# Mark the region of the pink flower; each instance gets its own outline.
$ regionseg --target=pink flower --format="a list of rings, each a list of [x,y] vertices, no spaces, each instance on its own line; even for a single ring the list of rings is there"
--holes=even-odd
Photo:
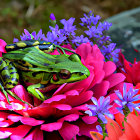
[[[6,53],[5,47],[7,44],[4,40],[0,39],[0,57],[2,57],[2,53]]]
[[[32,99],[21,85],[16,86],[13,90],[14,93],[18,95],[22,99],[29,103],[29,105],[21,103],[21,102],[9,96],[10,102],[11,100],[12,105],[8,105],[4,96],[1,92],[0,95],[0,128],[1,138],[7,138],[9,135],[11,140],[20,139],[29,140],[43,140],[43,136],[46,139],[52,139],[56,140],[59,139],[70,140],[72,139],[77,140],[82,138],[86,140],[87,138],[91,137],[89,132],[95,130],[98,123],[97,118],[93,116],[90,117],[84,112],[88,109],[86,105],[90,103],[90,100],[92,96],[99,98],[100,96],[104,96],[121,83],[122,83],[125,78],[123,74],[119,73],[115,74],[116,67],[114,63],[110,61],[105,63],[104,58],[96,44],[92,47],[89,43],[83,43],[74,51],[81,56],[81,60],[84,65],[88,68],[90,72],[90,76],[86,79],[82,81],[73,83],[66,83],[62,85],[53,93],[51,91],[49,92],[52,96],[48,99],[41,103],[41,102],[34,98]]]

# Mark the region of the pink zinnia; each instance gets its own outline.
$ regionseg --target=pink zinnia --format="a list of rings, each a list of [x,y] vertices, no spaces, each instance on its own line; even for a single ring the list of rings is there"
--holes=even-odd
[[[121,83],[125,78],[123,74],[118,73],[114,73],[116,67],[114,63],[110,61],[106,62],[104,61],[104,57],[101,53],[97,45],[92,46],[88,43],[83,43],[74,51],[81,56],[81,60],[84,65],[88,68],[90,72],[90,76],[86,79],[82,81],[74,83],[66,83],[62,85],[53,93],[52,92],[52,97],[46,100],[42,103],[35,98],[32,101],[30,96],[23,87],[22,85],[17,85],[12,91],[22,99],[29,103],[29,105],[24,104],[10,96],[9,97],[11,105],[8,104],[3,94],[0,91],[0,138],[6,138],[10,136],[11,140],[19,139],[30,140],[38,140],[49,139],[55,140],[59,139],[70,140],[72,139],[77,140],[82,138],[86,140],[87,138],[91,137],[89,132],[95,130],[96,130],[97,118],[93,116],[90,117],[84,112],[88,109],[86,105],[90,103],[90,100],[92,96],[99,98],[100,96],[104,96]]]
[[[2,57],[2,53],[6,53],[5,47],[7,44],[4,40],[0,39],[0,57]]]

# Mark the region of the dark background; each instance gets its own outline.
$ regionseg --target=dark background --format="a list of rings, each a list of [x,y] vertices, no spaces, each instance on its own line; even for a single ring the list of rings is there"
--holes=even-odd
[[[40,28],[44,30],[42,31],[46,34],[48,30],[49,22],[49,17],[50,13],[54,13],[58,21],[63,18],[68,19],[75,16],[76,20],[75,24],[79,22],[79,18],[83,16],[83,13],[87,13],[91,10],[96,14],[100,15],[101,16],[103,20],[109,17],[126,10],[135,8],[140,6],[140,0],[0,0],[0,38],[4,39],[6,42],[10,43],[12,42],[14,37],[19,38],[19,35],[23,32],[24,28],[28,29],[31,32],[35,30],[35,31],[39,31]]]

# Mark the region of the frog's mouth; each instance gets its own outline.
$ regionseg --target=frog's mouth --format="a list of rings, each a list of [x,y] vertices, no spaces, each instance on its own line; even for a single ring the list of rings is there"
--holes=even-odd
[[[90,73],[88,70],[86,73],[76,72],[68,74],[69,75],[63,74],[64,75],[58,74],[54,74],[50,81],[52,84],[59,84],[68,83],[72,83],[86,79],[90,74]]]

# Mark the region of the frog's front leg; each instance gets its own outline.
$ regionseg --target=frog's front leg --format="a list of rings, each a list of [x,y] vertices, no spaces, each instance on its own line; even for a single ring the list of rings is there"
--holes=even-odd
[[[37,84],[28,86],[27,89],[28,92],[40,100],[44,101],[45,99],[45,95],[44,97],[43,93],[40,92],[39,89],[44,88],[45,85],[39,83]]]

